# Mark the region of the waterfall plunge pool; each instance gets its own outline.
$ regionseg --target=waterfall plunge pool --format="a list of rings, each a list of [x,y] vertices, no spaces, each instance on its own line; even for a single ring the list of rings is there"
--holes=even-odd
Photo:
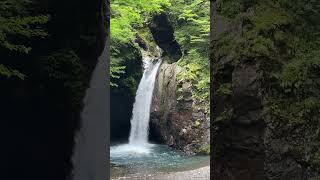
[[[111,146],[110,152],[111,166],[111,175],[113,178],[126,176],[134,174],[156,174],[162,172],[186,171],[209,165],[209,156],[187,156],[165,145],[153,144],[148,143],[149,130],[150,110],[156,77],[159,68],[162,62],[160,48],[157,48],[159,52],[157,57],[152,56],[147,52],[142,51],[144,68],[144,72],[139,84],[136,95],[134,105],[133,103],[132,117],[130,121],[131,125],[129,140],[129,144],[122,144]]]
[[[189,156],[175,150],[165,145],[155,144],[136,145],[132,144],[121,144],[119,145],[115,145],[110,148],[111,172],[112,177],[118,177],[125,176],[129,174],[152,174],[161,172],[168,173],[166,172],[185,171],[195,169],[209,165],[210,160],[210,156]]]

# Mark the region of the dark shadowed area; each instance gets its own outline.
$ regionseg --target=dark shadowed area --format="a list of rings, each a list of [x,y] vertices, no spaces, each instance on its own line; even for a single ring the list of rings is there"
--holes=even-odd
[[[8,78],[1,76],[0,81],[1,85],[0,92],[0,106],[2,123],[0,132],[4,142],[1,147],[1,179],[23,179],[60,180],[69,179],[72,168],[72,159],[75,133],[80,124],[80,116],[83,106],[82,102],[94,68],[105,44],[105,31],[104,2],[98,0],[94,1],[84,0],[76,1],[47,0],[43,1],[34,1],[29,14],[49,14],[49,21],[44,27],[50,36],[43,38],[37,38],[26,41],[26,44],[33,49],[27,54],[15,53],[1,47],[0,52],[1,56],[0,61],[6,66],[17,70],[26,75],[24,81],[15,77]]]

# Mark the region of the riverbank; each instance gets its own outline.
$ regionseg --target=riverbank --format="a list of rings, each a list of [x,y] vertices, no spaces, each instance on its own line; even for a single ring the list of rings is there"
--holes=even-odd
[[[111,179],[114,180],[195,180],[193,179],[200,180],[209,180],[210,178],[210,166],[206,166],[204,167],[192,170],[176,172],[162,173],[146,174],[142,173],[130,174],[126,176],[114,178]]]

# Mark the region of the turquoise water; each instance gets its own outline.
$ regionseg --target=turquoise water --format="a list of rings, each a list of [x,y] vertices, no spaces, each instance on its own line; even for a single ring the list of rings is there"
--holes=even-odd
[[[142,173],[146,172],[150,173],[155,172],[164,172],[181,171],[194,169],[209,165],[210,160],[209,156],[188,156],[181,153],[165,145],[153,144],[149,144],[142,146],[138,146],[126,144],[124,145],[112,146],[110,153],[111,163],[115,165],[124,169],[128,173]]]

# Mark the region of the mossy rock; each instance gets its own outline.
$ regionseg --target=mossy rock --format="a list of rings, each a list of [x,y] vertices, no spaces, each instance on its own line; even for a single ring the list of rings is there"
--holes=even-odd
[[[210,155],[210,144],[206,144],[200,147],[200,148],[196,150],[196,153],[200,155]]]

